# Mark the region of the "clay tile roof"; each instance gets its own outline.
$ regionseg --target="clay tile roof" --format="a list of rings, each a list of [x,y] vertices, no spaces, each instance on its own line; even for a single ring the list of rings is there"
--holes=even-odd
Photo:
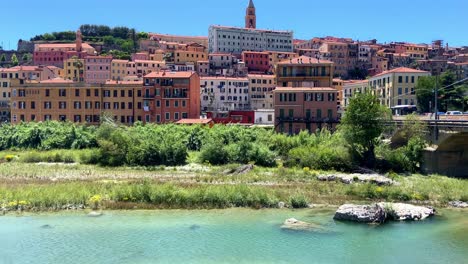
[[[402,67],[398,68],[386,71],[383,72],[372,77],[378,77],[386,74],[393,73],[428,73],[430,72],[414,69],[405,67]]]
[[[182,119],[175,123],[178,124],[208,124],[212,122],[214,120],[210,119]]]
[[[300,56],[300,57],[289,59],[284,60],[278,63],[280,65],[307,64],[333,64],[333,62],[332,61],[324,60],[320,60],[316,58],[305,56]]]
[[[164,71],[161,71],[157,72],[153,72],[148,74],[143,77],[148,78],[190,78],[196,72],[187,72],[189,71],[181,72],[174,72]]]

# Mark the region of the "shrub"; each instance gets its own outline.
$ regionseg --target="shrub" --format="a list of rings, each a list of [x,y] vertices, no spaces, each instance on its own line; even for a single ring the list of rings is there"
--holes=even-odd
[[[15,158],[15,156],[13,155],[7,155],[4,157],[5,161],[10,162],[14,160]]]
[[[290,203],[293,208],[306,208],[308,207],[308,203],[306,197],[303,195],[295,195],[290,198]]]
[[[213,165],[218,165],[227,164],[229,161],[229,155],[225,148],[222,146],[221,142],[212,141],[204,145],[201,149],[201,151],[199,157],[199,161],[202,163],[208,162]]]
[[[81,151],[79,155],[79,159],[80,163],[85,164],[98,164],[100,159],[99,150],[97,149],[88,149],[90,150],[82,151]]]

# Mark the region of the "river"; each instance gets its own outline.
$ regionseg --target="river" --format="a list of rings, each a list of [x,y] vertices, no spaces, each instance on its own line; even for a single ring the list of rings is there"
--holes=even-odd
[[[226,210],[109,211],[100,217],[89,217],[83,212],[43,214],[9,214],[0,217],[0,263],[36,263],[108,263],[112,264],[127,263],[325,263],[467,263],[468,255],[468,211],[444,210],[438,216],[424,222],[391,222],[381,226],[336,222],[332,220],[334,210],[328,209],[290,210],[264,210],[230,209]],[[310,232],[284,230],[280,228],[283,221],[290,217],[322,225],[326,231]]]

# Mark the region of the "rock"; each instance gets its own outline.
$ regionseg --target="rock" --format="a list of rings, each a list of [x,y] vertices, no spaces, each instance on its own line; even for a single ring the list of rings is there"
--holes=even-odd
[[[285,220],[285,221],[281,227],[283,229],[295,230],[302,231],[325,231],[325,229],[319,225],[311,223],[300,221],[294,218],[292,218]]]
[[[450,203],[449,201],[449,206],[456,208],[468,208],[468,204],[467,202],[459,201],[451,201]]]
[[[234,171],[234,174],[245,174],[251,171],[252,169],[253,171],[254,165],[250,164],[246,165],[241,166]]]
[[[431,207],[415,206],[410,204],[396,203],[381,203],[377,205],[384,209],[387,213],[389,218],[399,221],[405,221],[407,220],[412,221],[416,221],[423,220],[431,216],[435,215],[435,209]]]
[[[47,224],[46,225],[42,225],[41,228],[44,229],[52,229],[53,227]]]
[[[336,212],[334,218],[336,220],[354,221],[364,223],[381,223],[385,222],[387,216],[385,211],[381,207],[376,204],[370,205],[363,205],[345,204],[340,207]]]
[[[285,208],[285,203],[283,202],[279,202],[278,204],[278,208],[281,209]]]
[[[339,180],[343,183],[346,184],[351,184],[355,182],[368,182],[373,183],[379,185],[392,185],[397,184],[396,182],[384,176],[377,174],[360,174],[354,173],[356,174],[337,174],[321,175],[317,177],[318,180],[323,181],[334,181],[338,179]]]
[[[101,212],[93,211],[87,214],[89,215],[86,216],[93,217],[99,217],[103,215],[103,213]]]
[[[195,225],[190,226],[190,230],[196,230],[202,228],[200,226],[195,224]]]

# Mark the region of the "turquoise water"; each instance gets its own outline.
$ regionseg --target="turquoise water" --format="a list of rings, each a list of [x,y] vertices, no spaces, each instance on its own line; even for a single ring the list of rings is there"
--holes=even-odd
[[[197,211],[149,211],[107,212],[101,217],[94,218],[86,216],[83,212],[73,213],[29,215],[8,215],[0,217],[0,263],[159,263],[361,263],[468,263],[468,212],[456,211],[443,211],[442,215],[427,221],[415,223],[390,223],[383,226],[374,226],[336,222],[332,220],[333,210],[261,210],[233,209],[229,210]],[[323,225],[327,232],[307,232],[283,230],[279,227],[284,220],[291,217]]]

